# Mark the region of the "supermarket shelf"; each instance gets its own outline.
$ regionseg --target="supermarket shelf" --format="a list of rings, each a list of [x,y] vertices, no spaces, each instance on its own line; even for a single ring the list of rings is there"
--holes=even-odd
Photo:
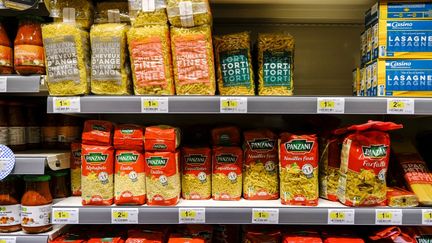
[[[49,13],[43,1],[43,0],[40,1],[40,2],[31,8],[23,11],[14,10],[12,9],[8,9],[4,7],[0,9],[0,16],[19,16],[24,15],[43,16],[49,16]]]
[[[221,201],[207,200],[203,201],[181,200],[177,206],[168,207],[142,206],[108,206],[104,207],[100,206],[81,206],[81,197],[70,197],[54,205],[52,209],[78,209],[79,213],[79,224],[111,224],[111,208],[138,208],[138,224],[179,224],[179,208],[205,208],[205,223],[210,224],[251,224],[252,220],[252,211],[254,208],[279,209],[279,224],[314,225],[324,225],[328,224],[328,209],[355,209],[355,225],[375,225],[375,208],[349,208],[337,202],[331,202],[326,200],[320,199],[318,207],[299,207],[282,205],[279,200],[263,201],[249,201],[243,199],[235,202],[231,201]],[[402,209],[403,217],[402,225],[422,225],[422,212],[421,208],[406,208]]]
[[[1,75],[0,78],[2,85],[4,81],[5,78],[6,82],[6,93],[39,93],[41,90],[41,83],[43,79],[43,77],[39,75],[28,76],[12,75]]]
[[[252,97],[247,97],[247,113],[252,114],[317,114],[317,96],[298,96],[286,97],[254,96]],[[85,96],[80,98],[80,113],[86,113],[91,114],[97,113],[130,114],[141,113],[141,96]],[[177,114],[219,114],[221,97],[217,96],[168,96],[168,113]],[[387,100],[394,98],[376,97],[324,97],[327,98],[344,98],[345,102],[345,110],[344,114],[368,114],[372,115],[383,114],[387,114]],[[432,115],[432,99],[424,98],[414,98],[415,104],[415,115]],[[48,97],[47,108],[47,113],[53,113],[53,97]],[[142,99],[152,98],[146,97]]]
[[[44,174],[46,166],[52,170],[57,170],[69,168],[70,158],[70,153],[63,151],[55,151],[33,150],[28,151],[20,152],[15,153],[16,163],[12,174],[17,174],[21,175],[26,174]]]
[[[48,241],[53,239],[65,232],[66,228],[64,225],[54,225],[52,230],[48,232],[44,233],[36,234],[25,234],[23,231],[11,233],[0,233],[0,242],[3,242],[2,240],[6,240],[5,242],[27,243],[47,243]],[[6,241],[8,240],[6,239],[15,239],[11,241]]]

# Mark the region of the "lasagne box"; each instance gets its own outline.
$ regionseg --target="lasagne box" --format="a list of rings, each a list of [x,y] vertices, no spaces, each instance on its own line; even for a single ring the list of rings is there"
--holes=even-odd
[[[377,21],[378,19],[383,20],[423,20],[427,19],[432,20],[432,2],[429,0],[417,0],[414,2],[411,0],[382,0],[373,5],[365,14],[365,25],[368,26]]]

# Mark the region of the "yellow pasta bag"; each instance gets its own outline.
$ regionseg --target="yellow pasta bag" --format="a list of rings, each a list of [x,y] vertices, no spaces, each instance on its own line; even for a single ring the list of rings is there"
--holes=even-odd
[[[115,194],[114,202],[118,205],[141,205],[145,203],[146,198],[145,175],[145,169],[144,156],[141,152],[133,150],[117,150],[115,157],[114,196]]]
[[[211,153],[211,149],[206,147],[182,147],[182,198],[190,200],[203,200],[211,198],[211,159],[212,161]]]
[[[294,39],[291,35],[279,34],[258,34],[258,95],[293,95],[293,82],[294,60]]]
[[[419,202],[417,196],[413,193],[404,189],[395,187],[391,187],[387,188],[387,195],[386,193],[387,199],[387,205],[391,207],[414,207],[418,206]]]
[[[94,9],[92,1],[86,0],[49,0],[50,15],[54,20],[55,23],[61,23],[66,18],[71,18],[75,19],[74,23],[75,22],[77,26],[84,29],[89,30],[93,23]],[[73,11],[65,11],[69,14],[75,14],[72,16],[63,16],[65,8],[73,9]]]
[[[244,132],[244,154],[245,156],[243,182],[243,195],[245,199],[256,200],[270,200],[279,198],[278,156],[277,135],[267,129],[263,130],[253,130]]]
[[[212,40],[211,29],[208,25],[191,28],[181,28],[171,27],[171,37],[174,75],[175,79],[175,87],[177,95],[214,95],[216,90]]]
[[[220,95],[255,95],[255,90],[254,75],[252,67],[250,41],[250,36],[248,32],[243,32],[241,33],[231,34],[220,36],[214,36],[215,50],[215,55],[217,66],[217,76],[218,88]]]
[[[71,186],[71,191],[73,196],[81,196],[81,143],[76,142],[72,142],[74,143],[71,143],[71,157],[70,166]]]
[[[94,21],[96,24],[103,23],[116,22],[114,21],[109,21],[118,17],[118,22],[125,23],[129,23],[130,21],[129,13],[128,4],[127,2],[97,2],[96,5]]]
[[[242,192],[242,172],[243,156],[241,148],[237,147],[213,147],[212,158],[213,169],[212,180],[212,196],[214,200],[240,200]]]
[[[150,25],[166,25],[168,21],[166,10],[166,0],[128,0],[129,6],[129,10],[131,21],[133,27],[140,27]]]
[[[212,25],[212,17],[208,0],[167,0],[167,12],[169,21],[172,26],[179,27],[191,27],[205,25]]]

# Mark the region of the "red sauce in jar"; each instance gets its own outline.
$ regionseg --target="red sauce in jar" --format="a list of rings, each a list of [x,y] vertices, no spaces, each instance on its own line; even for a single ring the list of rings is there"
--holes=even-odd
[[[13,59],[12,61],[13,55],[11,45],[11,43],[8,36],[3,24],[0,23],[0,74],[11,74],[13,71]]]

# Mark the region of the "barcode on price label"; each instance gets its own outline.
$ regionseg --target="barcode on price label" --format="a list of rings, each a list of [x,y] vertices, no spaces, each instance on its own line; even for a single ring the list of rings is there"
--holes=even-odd
[[[130,208],[132,209],[126,208],[112,208],[111,211],[111,220],[112,224],[137,224],[138,222],[138,209],[136,209]]]
[[[245,97],[221,97],[220,100],[220,112],[223,113],[247,113],[247,98]]]
[[[345,99],[343,98],[317,98],[317,113],[342,114],[345,112]]]
[[[257,224],[278,224],[279,222],[279,209],[256,208],[253,208],[252,211],[252,223]]]
[[[53,112],[56,113],[79,113],[81,110],[80,101],[80,97],[53,97]]]
[[[415,112],[415,103],[414,99],[398,98],[391,98],[387,99],[387,114],[414,114]]]
[[[179,223],[181,224],[200,223],[205,223],[205,208],[179,208]]]
[[[79,222],[79,211],[78,209],[64,208],[54,208],[52,211],[53,214],[52,221],[53,224],[78,224]]]
[[[328,209],[328,224],[354,224],[355,210],[353,209]]]
[[[0,93],[5,92],[7,92],[7,77],[0,77]]]
[[[167,113],[169,112],[168,97],[142,97],[141,100],[141,109],[142,113]]]
[[[422,224],[425,225],[432,225],[432,209],[422,209]]]
[[[16,243],[16,237],[8,236],[0,236],[0,243]]]
[[[400,225],[402,224],[402,220],[403,214],[401,209],[376,209],[375,212],[375,224],[380,225]]]

